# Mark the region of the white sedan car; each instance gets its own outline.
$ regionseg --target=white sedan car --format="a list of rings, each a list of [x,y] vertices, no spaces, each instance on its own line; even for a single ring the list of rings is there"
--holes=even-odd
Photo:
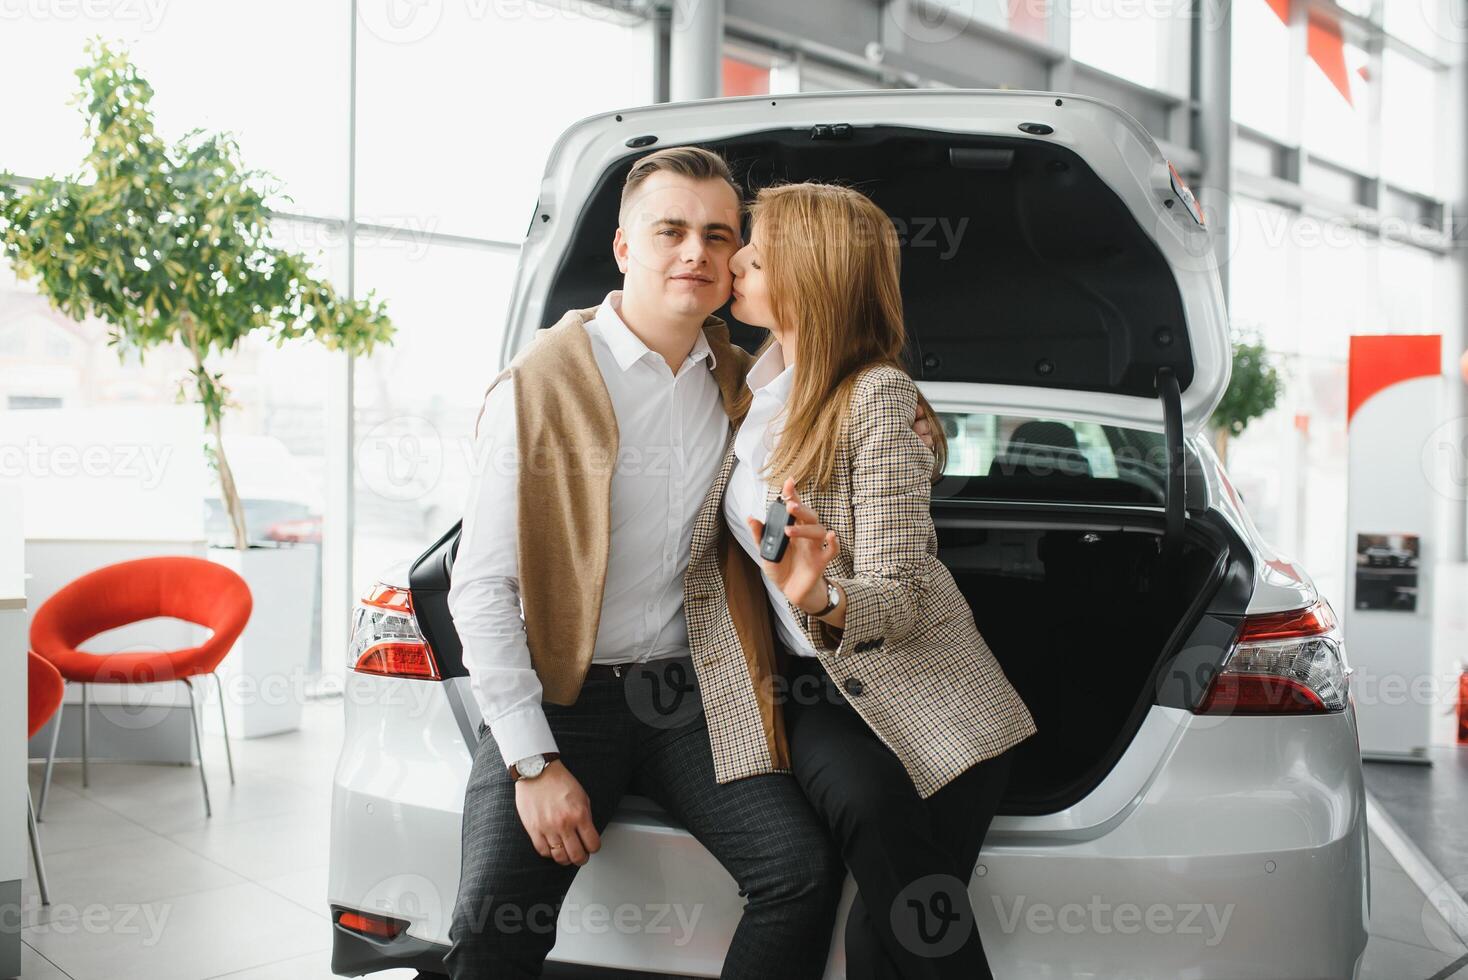
[[[640,108],[588,118],[566,131],[552,152],[513,288],[504,361],[567,308],[594,306],[619,280],[610,249],[622,180],[632,160],[654,147],[693,143],[723,152],[749,187],[777,180],[838,179],[864,190],[895,219],[903,244],[903,284],[913,372],[948,426],[952,462],[932,501],[943,558],[970,600],[979,627],[1033,713],[1040,732],[1020,746],[1013,781],[969,883],[994,973],[1007,977],[1352,978],[1367,941],[1369,867],[1362,778],[1346,657],[1336,619],[1304,570],[1262,541],[1211,448],[1204,426],[1227,386],[1232,362],[1226,312],[1203,212],[1150,136],[1126,113],[1086,97],[1004,91],[914,90],[746,98]],[[416,560],[388,572],[357,609],[345,703],[345,739],[335,776],[329,886],[337,975],[404,967],[440,974],[458,882],[463,795],[480,724],[446,602],[459,532],[456,525]],[[743,905],[731,879],[693,838],[648,800],[628,798],[566,900],[552,961],[660,973],[715,977]],[[845,975],[841,942],[830,942],[829,978]],[[755,333],[731,321],[735,340],[750,344]]]

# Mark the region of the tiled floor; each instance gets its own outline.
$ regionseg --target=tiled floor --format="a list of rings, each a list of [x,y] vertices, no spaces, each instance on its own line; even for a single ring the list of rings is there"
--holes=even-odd
[[[42,910],[32,877],[24,885],[23,976],[28,980],[228,979],[233,980],[328,980],[330,937],[325,899],[330,783],[340,735],[340,703],[309,703],[301,732],[234,742],[237,785],[229,785],[222,739],[206,736],[206,761],[215,816],[204,818],[197,769],[177,766],[94,764],[84,790],[79,765],[58,763],[41,830],[53,905]],[[1362,980],[1468,980],[1468,953],[1382,843],[1372,835],[1372,935],[1362,972]],[[413,970],[374,974],[384,980],[412,980]],[[31,768],[32,793],[39,799],[41,766]]]
[[[1433,765],[1370,762],[1364,766],[1367,787],[1379,804],[1462,896],[1468,897],[1468,746],[1434,746],[1427,751]]]

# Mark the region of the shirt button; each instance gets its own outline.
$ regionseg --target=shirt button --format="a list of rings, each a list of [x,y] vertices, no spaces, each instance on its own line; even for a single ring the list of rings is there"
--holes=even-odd
[[[847,677],[843,683],[843,687],[847,693],[853,696],[859,696],[863,694],[864,690],[864,685],[862,681],[854,677]]]

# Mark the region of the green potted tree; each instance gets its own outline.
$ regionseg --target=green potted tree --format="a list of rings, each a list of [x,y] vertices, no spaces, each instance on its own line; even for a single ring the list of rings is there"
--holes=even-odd
[[[361,355],[390,340],[394,329],[379,301],[341,296],[328,282],[313,275],[307,258],[276,246],[270,236],[271,198],[280,184],[265,171],[246,170],[232,136],[195,129],[169,144],[156,132],[151,104],[153,90],[124,52],[96,38],[85,48],[92,61],[75,72],[81,82],[77,98],[91,146],[77,175],[20,186],[11,174],[0,175],[0,243],[20,279],[33,281],[54,307],[78,321],[90,316],[104,320],[119,356],[177,344],[187,351],[193,366],[178,395],[199,403],[207,435],[205,451],[217,476],[223,505],[232,530],[233,546],[210,548],[210,557],[240,570],[256,595],[256,609],[271,609],[270,617],[256,617],[225,664],[255,675],[303,667],[312,606],[304,602],[305,623],[283,623],[283,609],[269,599],[284,583],[295,592],[283,604],[301,607],[302,575],[314,580],[314,563],[306,549],[266,548],[250,542],[243,507],[225,449],[223,419],[231,400],[216,359],[225,358],[251,333],[280,344],[305,337],[332,350]],[[288,718],[252,725],[243,717],[236,733],[247,736],[290,727]]]
[[[1234,337],[1232,356],[1232,368],[1229,387],[1210,419],[1214,432],[1214,446],[1220,460],[1226,464],[1229,439],[1244,432],[1249,423],[1275,407],[1282,387],[1281,378],[1261,340],[1254,333],[1242,333]]]

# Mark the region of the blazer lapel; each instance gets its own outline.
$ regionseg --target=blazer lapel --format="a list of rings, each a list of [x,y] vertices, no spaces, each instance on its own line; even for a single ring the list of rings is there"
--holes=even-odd
[[[690,549],[690,568],[695,566],[713,542],[717,540],[723,525],[723,500],[736,459],[734,451],[734,440],[738,430],[732,427],[725,446],[723,461],[718,475],[704,498],[694,525]]]

